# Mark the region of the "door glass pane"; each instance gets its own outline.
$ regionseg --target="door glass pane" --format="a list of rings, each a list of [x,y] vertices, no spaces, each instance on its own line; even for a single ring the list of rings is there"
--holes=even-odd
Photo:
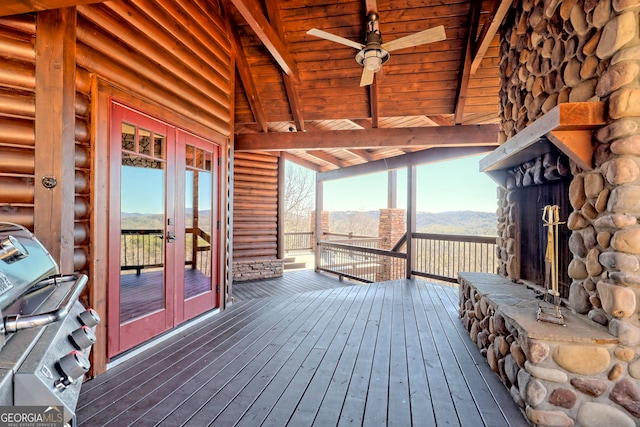
[[[164,278],[165,274],[164,238],[165,210],[165,181],[166,167],[164,162],[150,157],[140,155],[139,151],[150,152],[151,148],[150,142],[154,140],[153,133],[138,128],[138,147],[128,151],[130,144],[122,153],[121,176],[121,218],[120,295],[120,320],[124,323],[165,308]],[[123,130],[123,148],[125,145],[124,139],[126,135]]]
[[[212,185],[213,181],[211,172],[198,169],[194,167],[187,166],[185,174],[185,252],[186,256],[184,281],[185,285],[185,299],[207,292],[212,290],[212,270],[211,266],[212,256],[212,208]],[[202,159],[203,149],[194,150],[193,147],[187,146],[187,154],[197,152]]]

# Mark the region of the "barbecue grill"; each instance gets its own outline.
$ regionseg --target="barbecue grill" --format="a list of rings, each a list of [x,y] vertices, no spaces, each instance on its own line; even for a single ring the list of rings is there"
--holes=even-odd
[[[64,408],[64,422],[75,426],[75,410],[83,377],[90,367],[88,356],[95,339],[95,328],[101,319],[94,310],[84,308],[78,299],[87,282],[87,276],[80,274],[60,274],[57,264],[41,243],[25,228],[15,224],[0,222],[0,406],[56,406]]]

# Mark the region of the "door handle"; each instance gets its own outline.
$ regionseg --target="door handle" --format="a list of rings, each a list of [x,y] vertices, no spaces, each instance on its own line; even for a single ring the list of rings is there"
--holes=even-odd
[[[175,233],[174,233],[170,231],[168,232],[167,233],[167,243],[173,243],[175,241],[176,237]]]

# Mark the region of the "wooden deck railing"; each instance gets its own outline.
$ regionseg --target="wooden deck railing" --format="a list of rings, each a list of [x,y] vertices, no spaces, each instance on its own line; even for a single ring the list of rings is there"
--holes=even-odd
[[[412,265],[412,274],[423,277],[452,282],[457,282],[457,276],[459,271],[474,272],[495,273],[498,265],[498,259],[496,251],[496,237],[436,234],[420,233],[412,233],[415,244],[415,256]]]
[[[121,270],[136,270],[136,274],[140,274],[143,269],[158,268],[164,266],[164,230],[160,229],[121,229]],[[211,275],[211,269],[210,253],[211,249],[211,236],[203,230],[196,230],[195,239],[201,239],[206,243],[202,244],[197,242],[193,248],[187,250],[185,264],[199,269],[206,275]],[[193,229],[189,228],[185,230],[187,235],[193,234]]]
[[[289,253],[296,252],[300,252],[311,251],[313,248],[312,244],[312,240],[313,232],[309,231],[309,232],[284,232],[285,243],[284,241],[285,252]]]
[[[488,272],[495,272],[498,264],[495,237],[413,233],[412,237],[415,244],[414,256],[411,265],[412,275],[450,282],[457,282],[457,276],[459,271]],[[386,250],[353,245],[351,240],[318,242],[317,269],[364,282],[371,282],[397,279],[406,277],[406,253],[395,250]]]
[[[359,246],[343,243],[322,241],[317,243],[319,254],[316,269],[363,282],[368,283],[399,279],[405,277],[406,265],[406,254],[381,249]]]

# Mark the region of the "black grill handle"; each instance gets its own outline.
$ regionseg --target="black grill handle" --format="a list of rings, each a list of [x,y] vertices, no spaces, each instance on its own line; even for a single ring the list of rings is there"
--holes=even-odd
[[[66,317],[75,303],[78,299],[88,280],[87,276],[82,273],[77,275],[72,275],[64,276],[53,279],[53,284],[57,285],[60,280],[67,281],[75,279],[72,289],[67,294],[64,299],[56,309],[46,313],[31,315],[27,315],[23,316],[17,315],[8,316],[4,318],[4,333],[10,333],[25,329],[44,326],[58,321]]]

